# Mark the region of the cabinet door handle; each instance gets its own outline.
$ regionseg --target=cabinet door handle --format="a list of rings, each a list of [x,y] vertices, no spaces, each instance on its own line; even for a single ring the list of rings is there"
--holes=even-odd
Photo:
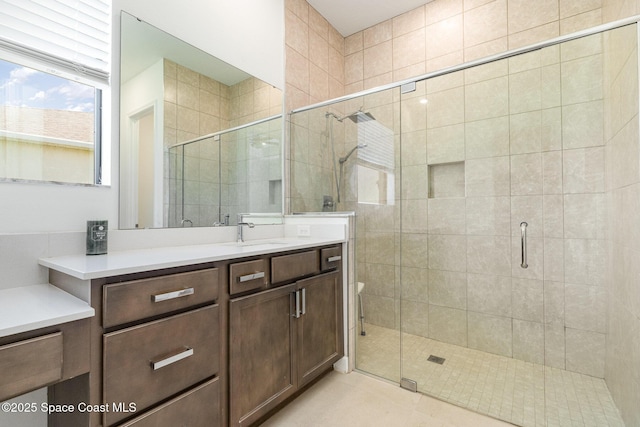
[[[154,371],[174,363],[191,356],[194,354],[193,348],[188,347],[184,347],[185,349],[179,353],[176,354],[158,361],[151,361],[151,366]]]
[[[296,318],[299,318],[300,316],[300,293],[301,292],[297,291],[295,293],[295,312],[292,316]]]
[[[187,288],[181,290],[160,294],[152,295],[152,301],[155,303],[169,300],[187,296],[189,295],[193,295],[195,292],[194,288]]]
[[[327,258],[327,262],[334,262],[339,261],[343,258],[340,256],[332,256]]]
[[[265,272],[261,271],[261,272],[252,273],[247,275],[239,276],[239,282],[241,283],[265,277]]]
[[[306,314],[306,288],[304,288],[301,290],[302,298],[302,305],[301,314],[304,315]]]

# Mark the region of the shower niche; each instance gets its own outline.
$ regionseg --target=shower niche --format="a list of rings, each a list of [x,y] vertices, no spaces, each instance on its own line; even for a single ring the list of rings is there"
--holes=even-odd
[[[457,162],[437,164],[428,165],[428,198],[435,198],[465,197],[465,162]]]

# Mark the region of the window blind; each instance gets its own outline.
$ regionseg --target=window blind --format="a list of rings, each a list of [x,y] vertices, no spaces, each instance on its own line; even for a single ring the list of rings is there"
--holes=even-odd
[[[381,167],[389,171],[393,171],[395,162],[394,147],[394,138],[393,131],[374,119],[361,122],[358,122],[358,145],[367,145],[358,151],[357,155],[359,159]]]
[[[0,49],[10,56],[17,55],[32,61],[31,66],[35,64],[44,71],[71,75],[103,84],[108,84],[110,68],[111,18],[111,2],[107,0],[0,0]]]

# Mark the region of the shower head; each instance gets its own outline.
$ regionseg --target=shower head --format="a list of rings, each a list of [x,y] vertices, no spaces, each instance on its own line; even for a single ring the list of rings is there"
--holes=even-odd
[[[354,147],[348,152],[346,156],[340,158],[339,161],[339,162],[341,165],[346,162],[349,157],[358,149],[367,147],[367,146],[366,142],[365,144],[359,144]]]
[[[347,118],[351,120],[352,122],[357,123],[375,120],[372,114],[368,112],[364,112],[361,107],[360,109],[349,114],[344,116],[338,116],[332,112],[325,113],[325,117],[334,117],[337,121],[342,122]]]
[[[347,116],[342,117],[342,118],[338,120],[342,122],[342,121],[347,118],[356,123],[364,122],[368,121],[375,120],[371,113],[367,112],[363,112],[362,110],[358,110],[358,111],[352,113]]]

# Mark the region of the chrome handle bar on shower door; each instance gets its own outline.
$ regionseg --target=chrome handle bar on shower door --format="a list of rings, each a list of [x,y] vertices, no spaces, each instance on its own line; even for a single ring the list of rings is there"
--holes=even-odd
[[[520,226],[521,232],[521,268],[528,268],[527,259],[527,251],[526,230],[528,225],[527,222],[521,222]]]

